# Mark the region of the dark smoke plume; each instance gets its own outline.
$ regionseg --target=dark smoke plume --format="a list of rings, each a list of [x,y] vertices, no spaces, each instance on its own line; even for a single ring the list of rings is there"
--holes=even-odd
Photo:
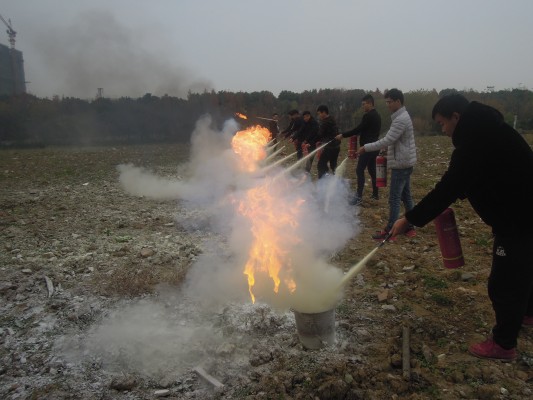
[[[36,38],[37,43],[47,75],[44,79],[54,82],[53,94],[87,98],[96,96],[98,88],[103,88],[105,97],[139,97],[147,93],[158,95],[168,95],[185,98],[188,92],[199,92],[213,88],[211,82],[197,77],[183,65],[176,65],[169,56],[170,53],[177,53],[177,49],[170,48],[163,51],[158,50],[156,38],[162,36],[165,32],[157,32],[157,25],[149,32],[131,29],[120,24],[113,15],[103,11],[91,11],[81,14],[68,28],[55,28]],[[144,32],[149,37],[143,39]],[[150,41],[155,44],[151,48]]]

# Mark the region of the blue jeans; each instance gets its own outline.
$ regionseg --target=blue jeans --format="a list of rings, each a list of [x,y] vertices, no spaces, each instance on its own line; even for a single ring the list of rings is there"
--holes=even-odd
[[[413,171],[413,167],[400,169],[391,169],[391,176],[389,194],[389,219],[385,230],[389,231],[400,215],[400,203],[403,202],[406,211],[410,211],[414,206],[410,189],[410,177]]]

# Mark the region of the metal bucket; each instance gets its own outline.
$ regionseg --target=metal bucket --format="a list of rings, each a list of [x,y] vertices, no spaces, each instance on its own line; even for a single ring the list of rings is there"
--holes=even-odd
[[[300,340],[303,346],[308,349],[318,349],[335,343],[335,308],[327,311],[319,313],[302,313],[292,310],[295,316],[297,332]]]

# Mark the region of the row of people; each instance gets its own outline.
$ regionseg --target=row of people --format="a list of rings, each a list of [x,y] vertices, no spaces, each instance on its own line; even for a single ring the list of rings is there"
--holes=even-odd
[[[362,98],[362,106],[364,114],[360,124],[353,129],[339,134],[336,122],[330,114],[327,106],[321,104],[317,109],[317,114],[321,123],[316,122],[309,112],[305,110],[303,119],[297,110],[290,110],[289,115],[291,120],[289,126],[281,132],[272,124],[270,129],[275,138],[279,135],[290,138],[296,144],[298,160],[302,158],[303,154],[302,145],[309,144],[309,150],[314,150],[317,143],[328,143],[323,149],[317,165],[318,179],[330,171],[334,173],[338,163],[341,140],[355,135],[359,137],[358,163],[356,168],[357,182],[357,192],[351,204],[361,205],[365,182],[364,169],[368,170],[372,184],[372,197],[377,200],[379,196],[378,188],[376,184],[376,157],[381,149],[387,149],[388,166],[391,170],[391,174],[389,194],[389,215],[387,225],[373,236],[378,240],[384,239],[400,215],[402,201],[407,212],[414,206],[410,188],[410,179],[416,160],[416,147],[412,122],[410,117],[404,105],[404,94],[398,89],[394,88],[384,92],[385,102],[391,114],[392,121],[389,129],[382,139],[378,139],[381,128],[381,118],[375,107],[374,99],[369,93]],[[413,237],[416,233],[413,226],[409,226],[406,234]],[[310,172],[313,159],[311,156],[306,165],[306,170]]]
[[[330,114],[327,105],[321,105],[317,108],[316,112],[320,122],[313,118],[310,111],[304,111],[301,116],[298,110],[289,111],[290,122],[287,128],[280,132],[277,126],[278,115],[274,114],[269,128],[274,140],[277,141],[278,135],[284,138],[288,138],[295,144],[297,155],[298,161],[303,157],[305,148],[309,152],[315,151],[319,144],[328,143],[322,150],[317,165],[317,171],[319,179],[329,172],[334,173],[337,166],[340,149],[340,141],[336,137],[338,130],[336,122]],[[314,159],[314,155],[308,158],[304,169],[310,174]]]
[[[342,138],[358,135],[361,143],[359,150],[357,199],[362,198],[364,183],[364,165],[372,177],[373,195],[377,195],[375,184],[375,157],[380,149],[387,148],[388,167],[391,171],[389,190],[389,218],[386,226],[373,237],[380,240],[404,233],[414,234],[414,226],[425,226],[458,199],[467,199],[483,221],[492,228],[494,239],[491,270],[488,280],[488,292],[496,320],[491,337],[482,342],[473,344],[467,350],[477,357],[510,361],[517,358],[517,339],[521,327],[533,327],[533,213],[529,212],[533,199],[533,150],[519,133],[504,121],[503,115],[494,108],[474,101],[470,102],[462,95],[456,94],[445,96],[436,103],[431,116],[442,128],[442,132],[451,138],[454,147],[448,169],[434,188],[418,204],[414,205],[410,188],[411,176],[417,157],[412,121],[404,105],[404,95],[399,89],[390,89],[384,96],[392,121],[389,129],[382,139],[377,139],[381,121],[374,109],[371,97],[363,98],[364,117],[360,125],[348,132],[336,134],[331,154],[338,156],[339,143]],[[321,105],[317,110],[322,123],[326,120],[324,131],[330,132],[335,124],[328,118],[327,107]],[[400,218],[400,202],[405,206],[405,215]]]

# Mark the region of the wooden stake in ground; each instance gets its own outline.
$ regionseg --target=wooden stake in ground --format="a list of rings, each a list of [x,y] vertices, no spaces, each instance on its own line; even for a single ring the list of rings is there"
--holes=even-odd
[[[410,332],[408,326],[404,325],[402,331],[402,340],[403,338],[402,347],[402,362],[403,378],[408,381],[410,380]]]

